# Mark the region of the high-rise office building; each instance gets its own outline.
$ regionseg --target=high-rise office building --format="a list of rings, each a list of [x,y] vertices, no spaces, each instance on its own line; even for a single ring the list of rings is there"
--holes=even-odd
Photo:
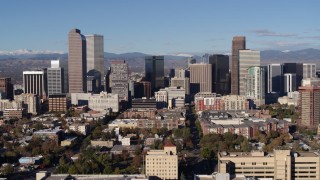
[[[239,50],[239,83],[239,94],[242,95],[246,95],[246,86],[247,78],[249,74],[249,71],[248,71],[250,67],[260,66],[260,51],[250,50]]]
[[[159,89],[164,87],[164,56],[146,56],[145,59],[145,80],[150,82],[151,84],[151,91],[153,95],[154,93],[154,92],[159,90]]]
[[[291,74],[295,74],[296,76],[296,84],[295,89],[298,90],[298,87],[301,86],[302,81],[303,77],[303,64],[301,63],[283,63],[283,74],[287,74],[287,73]]]
[[[187,70],[178,68],[176,69],[175,70],[175,77],[171,78],[170,86],[173,87],[181,87],[185,89],[185,92],[188,96],[190,93],[190,81],[188,77],[186,77],[186,71]]]
[[[94,69],[100,72],[102,77],[104,76],[104,39],[103,35],[100,35],[94,34],[92,35],[85,35],[86,39],[86,43],[87,65],[87,72]]]
[[[38,70],[40,71],[23,71],[23,81],[24,93],[29,94],[33,94],[38,95],[41,99],[46,98],[47,95],[46,90],[47,85],[46,84],[47,81],[45,81],[46,77],[45,72],[42,70]]]
[[[74,93],[87,92],[87,84],[86,86],[87,80],[86,81],[87,73],[86,52],[86,40],[84,35],[82,35],[80,30],[78,29],[73,29],[69,32],[68,37],[69,48],[68,59],[68,67],[69,89],[69,93]]]
[[[100,71],[96,70],[97,69],[94,69],[90,70],[87,74],[87,92],[98,93],[100,93],[101,89],[101,75]]]
[[[254,100],[255,105],[260,106],[264,104],[265,104],[265,69],[262,67],[250,67],[248,70],[248,78],[246,78],[247,80],[246,93],[246,97],[248,97]]]
[[[303,79],[308,78],[315,78],[316,76],[316,64],[307,63],[303,63]]]
[[[8,99],[13,100],[13,84],[11,82],[11,78],[1,78],[0,76],[0,99]]]
[[[196,59],[193,57],[189,57],[187,60],[187,64],[189,68],[191,64],[195,64],[196,63]]]
[[[297,90],[296,86],[297,82],[297,78],[296,74],[287,73],[285,74],[284,75],[284,93],[287,94],[288,92],[292,92]]]
[[[195,94],[199,92],[212,92],[212,65],[210,64],[191,64],[190,67],[190,92],[191,94]]]
[[[151,83],[147,81],[142,81],[138,82],[134,82],[134,98],[141,98],[145,97],[146,98],[150,98],[151,96]]]
[[[228,55],[224,55],[216,54],[218,55],[213,55],[209,56],[209,63],[212,64],[212,89],[214,93],[225,95],[230,93],[229,82],[229,57]]]
[[[267,67],[267,93],[271,93],[275,92],[278,93],[282,93],[283,89],[283,68],[282,64],[269,64]]]
[[[65,93],[64,92],[64,70],[60,65],[60,61],[58,60],[52,60],[51,63],[51,67],[46,69],[47,73],[47,85],[48,95]]]
[[[129,91],[128,82],[128,64],[123,60],[118,60],[116,61],[112,61],[111,64],[111,69],[110,80],[111,90],[112,94],[118,94],[119,96],[119,101],[125,100],[123,101],[128,101],[128,95]]]
[[[246,49],[246,38],[243,36],[235,36],[234,38],[233,36],[232,47],[232,56],[231,79],[231,94],[236,95],[240,94],[239,93],[239,81],[240,83],[239,77],[240,79],[239,72],[239,50],[243,50]]]
[[[298,121],[298,125],[303,126],[305,126],[309,128],[317,128],[320,122],[320,110],[319,112],[320,106],[320,87],[318,86],[300,86],[299,89],[300,96],[299,103],[299,109],[301,117]]]

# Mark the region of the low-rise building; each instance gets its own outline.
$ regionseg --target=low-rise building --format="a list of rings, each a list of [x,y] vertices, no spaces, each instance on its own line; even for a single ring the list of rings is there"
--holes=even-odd
[[[33,138],[34,137],[40,138],[45,140],[46,139],[50,139],[56,141],[58,143],[60,142],[62,137],[63,131],[64,130],[58,129],[45,129],[37,131],[36,130],[33,134]]]
[[[24,109],[5,109],[3,112],[3,117],[6,118],[19,118],[19,119],[23,117],[24,111]]]
[[[171,143],[166,143],[163,150],[151,150],[147,151],[147,155],[145,156],[146,160],[146,175],[150,177],[151,176],[155,176],[162,179],[178,179],[178,158],[176,150],[176,146]]]
[[[70,130],[81,133],[81,134],[85,135],[89,134],[91,129],[90,130],[90,125],[88,124],[82,124],[74,123],[76,124],[71,124],[69,127]]]
[[[78,137],[71,137],[67,138],[65,140],[61,141],[61,144],[59,145],[64,146],[70,146],[74,144],[76,142],[77,138]]]
[[[113,129],[116,128],[135,128],[137,127],[137,123],[138,119],[117,119],[113,121],[108,124],[109,128]]]
[[[280,179],[312,179],[316,180],[320,179],[320,156],[318,152],[305,152],[295,153],[288,150],[274,150],[274,152],[269,154],[259,151],[252,151],[251,153],[239,152],[218,152],[218,173],[229,173],[231,177],[237,175],[241,174],[247,177],[261,178]]]
[[[95,140],[91,140],[91,146],[95,147],[100,146],[98,147],[103,147],[112,148],[114,145],[114,141],[109,141]]]
[[[67,110],[69,106],[69,102],[66,96],[66,94],[52,94],[50,95],[49,96],[49,111],[58,112],[63,112],[67,111]]]

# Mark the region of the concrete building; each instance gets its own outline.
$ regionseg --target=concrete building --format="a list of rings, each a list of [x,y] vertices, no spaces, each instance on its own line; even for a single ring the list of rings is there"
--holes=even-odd
[[[22,108],[23,106],[22,102],[15,101],[11,101],[8,99],[0,99],[0,111],[4,111],[6,109],[15,109]]]
[[[256,106],[260,106],[264,104],[265,104],[265,72],[263,67],[250,67],[248,70],[249,73],[246,79],[247,79],[247,83],[245,93],[246,91],[246,97],[247,97],[253,100]]]
[[[88,124],[73,124],[69,126],[69,129],[73,131],[78,132],[84,135],[86,135],[90,133],[90,125]]]
[[[231,66],[232,64],[231,71],[231,94],[234,95],[239,95],[239,83],[240,79],[238,78],[241,78],[239,74],[240,74],[239,71],[239,50],[243,50],[246,49],[246,38],[243,36],[234,36],[232,42],[232,59]]]
[[[212,91],[218,94],[226,95],[230,94],[229,79],[230,79],[229,68],[229,56],[227,55],[216,54],[214,55],[209,56],[209,63],[212,64]]]
[[[303,79],[308,78],[315,78],[316,76],[316,64],[308,63],[303,63]]]
[[[40,100],[38,95],[30,94],[21,94],[19,95],[15,95],[14,98],[17,103],[22,103],[24,108],[26,109],[27,113],[30,113],[34,115],[38,114],[38,113],[40,110]]]
[[[157,92],[160,88],[164,88],[164,56],[146,56],[145,59],[145,80],[150,82],[151,84],[151,94],[153,95],[156,90]]]
[[[320,78],[304,78],[302,81],[302,86],[320,86]]]
[[[297,89],[296,90],[297,84],[297,78],[296,74],[293,74],[288,73],[284,74],[284,93],[286,94],[290,92],[296,91]]]
[[[170,86],[173,87],[183,87],[181,88],[185,89],[185,94],[188,95],[190,94],[190,81],[188,77],[186,77],[186,70],[184,69],[176,69],[175,72],[175,76],[172,78],[171,79]]]
[[[299,87],[300,98],[299,103],[299,110],[300,118],[298,121],[298,125],[300,126],[304,126],[308,128],[315,128],[319,125],[320,121],[320,110],[319,112],[320,106],[320,87],[318,86],[305,86],[303,87]]]
[[[155,98],[149,98],[151,99],[143,98],[138,98],[136,99],[132,99],[132,109],[157,109],[157,103]]]
[[[241,95],[245,96],[246,94],[246,84],[247,78],[249,75],[249,71],[247,70],[251,67],[261,66],[260,65],[260,51],[250,50],[239,50],[239,87],[239,95]],[[234,86],[233,83],[232,86]]]
[[[99,94],[91,94],[91,96],[89,96],[88,103],[88,107],[93,110],[98,111],[105,112],[109,110],[107,109],[111,109],[113,113],[114,112],[118,112],[119,110],[119,98],[118,94],[102,92]]]
[[[267,93],[271,93],[273,92],[281,94],[283,91],[283,68],[282,64],[269,64],[267,67],[267,80],[266,78],[267,84]]]
[[[33,94],[37,95],[42,99],[43,99],[47,98],[47,94],[46,89],[47,85],[47,81],[45,81],[46,77],[46,75],[44,71],[42,70],[38,70],[40,71],[23,71],[23,81],[24,93],[29,94]]]
[[[221,99],[223,100],[224,106],[224,110],[228,111],[229,110],[248,110],[249,108],[249,103],[245,96],[233,95],[228,95],[226,96],[222,96]]]
[[[229,173],[231,177],[240,174],[244,175],[247,177],[261,178],[280,179],[309,179],[316,180],[320,179],[320,158],[319,153],[315,152],[305,152],[295,153],[288,150],[274,150],[274,153],[267,153],[256,151],[252,151],[251,153],[237,152],[218,152],[218,173]]]
[[[100,71],[98,71],[94,69],[93,69],[89,71],[88,70],[87,77],[87,92],[94,93],[100,93],[102,89],[101,86],[101,76],[102,78]]]
[[[167,179],[178,179],[178,158],[176,150],[176,146],[170,143],[166,143],[164,146],[164,150],[150,150],[147,152],[146,159],[146,176],[155,176],[162,179],[166,180]]]
[[[100,72],[102,78],[104,75],[104,39],[103,35],[94,34],[92,35],[85,35],[86,41],[86,45],[87,65],[87,72],[89,72],[91,70],[96,70]],[[100,79],[100,84],[102,84],[101,81]]]
[[[175,100],[176,99],[181,98],[185,99],[185,90],[182,88],[172,87],[168,87],[166,88],[158,90],[160,91],[155,92],[155,97],[159,108],[167,108],[170,103],[168,102],[171,102]],[[171,109],[172,107],[172,102],[171,104]]]
[[[219,94],[214,93],[210,93],[200,92],[202,93],[197,93],[194,98],[195,105],[195,109],[196,111],[211,110],[220,110],[224,107],[221,107],[221,95]]]
[[[195,94],[199,92],[207,92],[211,93],[212,91],[212,65],[210,64],[191,64],[190,67],[190,92],[191,94]]]
[[[68,108],[69,103],[68,102],[67,98],[65,94],[52,94],[54,95],[49,95],[49,111],[58,112],[66,112]]]
[[[0,99],[6,99],[13,100],[13,84],[11,82],[11,78],[8,78],[0,77]]]
[[[87,92],[87,87],[86,83],[87,83],[86,77],[87,71],[87,62],[86,57],[87,59],[86,50],[86,39],[84,35],[82,35],[80,30],[78,29],[73,29],[69,32],[68,37],[68,45],[69,49],[68,56],[68,72],[69,93],[80,93]]]
[[[24,109],[4,109],[3,113],[3,117],[8,118],[19,118],[19,119],[23,117],[24,111]]]
[[[119,96],[119,101],[128,101],[129,96],[128,74],[128,64],[123,60],[120,60],[116,61],[111,61],[111,71],[110,78],[111,92],[114,94],[118,94]]]
[[[48,96],[55,94],[59,94],[64,93],[64,70],[60,65],[60,60],[51,60],[51,67],[46,69],[47,73],[47,86]]]

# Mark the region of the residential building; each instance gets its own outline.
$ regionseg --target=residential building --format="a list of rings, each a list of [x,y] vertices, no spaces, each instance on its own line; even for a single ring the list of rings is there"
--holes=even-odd
[[[38,70],[40,71],[23,71],[23,81],[24,93],[29,94],[33,94],[37,95],[42,99],[43,99],[47,98],[47,94],[46,89],[47,86],[46,76],[45,72],[42,70]]]
[[[13,84],[11,82],[11,78],[8,78],[0,77],[0,99],[6,99],[13,100]]]
[[[246,40],[245,36],[234,36],[232,42],[232,59],[231,66],[232,64],[231,71],[231,94],[234,95],[239,95],[239,85],[240,79],[239,64],[239,50],[243,50],[246,49]]]
[[[22,118],[24,113],[24,109],[4,109],[3,113],[3,117],[8,118]]]
[[[211,93],[212,91],[212,65],[210,64],[191,64],[190,67],[190,92],[191,94],[195,94],[199,92],[207,92]]]
[[[249,73],[246,79],[247,79],[247,83],[245,93],[246,91],[246,97],[247,97],[253,100],[256,106],[260,106],[264,104],[265,104],[265,72],[263,67],[250,67],[248,70]]]
[[[146,157],[145,155],[146,161],[146,172],[145,172],[147,176],[155,176],[162,179],[178,179],[178,158],[176,148],[176,146],[170,143],[166,143],[164,146],[164,150],[150,150],[148,151]]]
[[[69,47],[68,58],[68,72],[69,93],[80,93],[87,92],[87,87],[86,83],[87,83],[86,77],[87,71],[87,62],[86,57],[87,59],[86,50],[86,39],[84,35],[82,35],[80,30],[78,29],[73,29],[69,32],[68,37],[68,43]]]
[[[311,179],[315,180],[320,179],[320,158],[319,153],[315,152],[292,152],[289,150],[280,150],[276,149],[271,153],[266,153],[258,151],[252,151],[251,153],[237,152],[218,152],[218,173],[228,173],[233,176],[241,174],[246,176],[247,178],[252,177],[256,178],[283,179]]]
[[[111,92],[114,94],[118,94],[119,96],[119,101],[128,101],[129,96],[128,78],[128,64],[123,60],[119,60],[117,61],[112,61],[111,64],[111,71],[110,78]]]
[[[47,75],[47,80],[46,78],[47,84],[48,97],[49,96],[55,94],[59,94],[64,93],[64,70],[60,65],[60,60],[51,60],[51,67],[46,69]]]
[[[88,124],[73,124],[69,126],[69,129],[73,131],[78,132],[84,135],[88,135],[89,134],[91,129],[90,130],[90,125]]]
[[[40,138],[45,140],[50,139],[56,141],[58,143],[60,143],[63,133],[64,133],[63,130],[59,129],[43,129],[41,130],[36,131],[33,133],[33,137],[35,137]]]
[[[228,111],[229,110],[248,110],[249,108],[249,103],[246,97],[245,96],[233,95],[229,95],[225,96],[222,96],[221,99],[223,100],[224,106],[224,110]]]
[[[145,80],[150,82],[151,84],[151,94],[153,95],[156,90],[157,92],[160,88],[164,88],[164,56],[146,56],[145,59]]]
[[[320,106],[320,87],[318,86],[306,86],[302,87],[299,87],[300,98],[299,103],[299,110],[300,118],[298,121],[298,125],[300,126],[304,126],[308,128],[316,128],[320,123],[320,110],[319,112]]]
[[[245,96],[246,94],[246,86],[247,78],[249,75],[249,71],[247,70],[251,67],[261,66],[260,65],[260,51],[250,50],[239,50],[239,87],[239,95]],[[235,87],[233,84],[231,85]]]
[[[212,66],[212,91],[218,94],[227,95],[230,93],[229,81],[230,77],[229,70],[229,56],[227,55],[216,54],[214,55],[209,56],[209,64],[213,65]]]

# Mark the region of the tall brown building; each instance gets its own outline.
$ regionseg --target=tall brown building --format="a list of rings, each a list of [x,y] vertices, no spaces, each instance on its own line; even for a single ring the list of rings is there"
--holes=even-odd
[[[69,93],[77,93],[86,92],[87,90],[87,81],[86,76],[87,70],[86,65],[87,67],[86,60],[86,43],[85,36],[81,34],[80,30],[78,29],[73,29],[69,32],[68,37],[69,47],[68,60],[69,82]]]
[[[210,64],[191,64],[190,67],[190,92],[193,94],[195,94],[199,92],[212,92],[212,65]]]
[[[246,41],[245,36],[235,36],[234,38],[233,36],[232,47],[232,58],[231,81],[231,94],[234,95],[239,95],[239,50],[247,49],[246,48]]]
[[[300,97],[299,102],[299,113],[301,117],[300,118],[298,122],[299,127],[300,126],[305,126],[309,128],[315,128],[319,125],[320,121],[320,87],[318,86],[304,86],[299,88]]]
[[[11,82],[11,78],[1,78],[0,76],[0,99],[8,99],[13,100],[13,84]]]

